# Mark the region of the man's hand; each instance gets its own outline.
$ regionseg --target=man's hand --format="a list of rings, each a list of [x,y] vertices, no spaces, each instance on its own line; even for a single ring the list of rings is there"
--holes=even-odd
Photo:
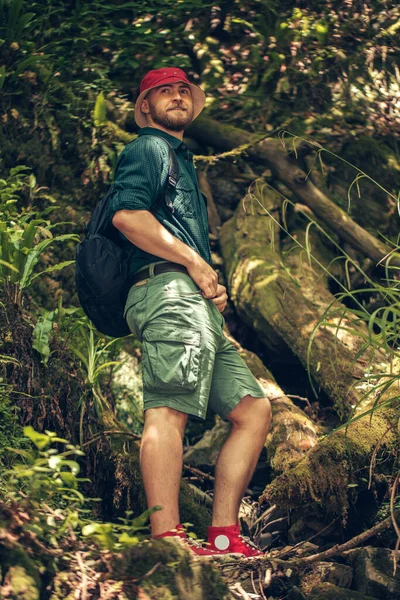
[[[198,255],[196,253],[195,257],[195,261],[191,264],[187,266],[188,273],[190,276],[201,289],[204,297],[210,299],[214,299],[218,294],[218,284],[218,275],[211,266]]]
[[[214,302],[218,309],[221,313],[225,310],[227,303],[228,297],[227,295],[225,286],[218,284],[217,289],[217,293],[215,297],[210,299]]]

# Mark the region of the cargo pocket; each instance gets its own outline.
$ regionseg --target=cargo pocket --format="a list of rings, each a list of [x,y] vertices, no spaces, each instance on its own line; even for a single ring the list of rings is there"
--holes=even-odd
[[[160,328],[148,327],[143,334],[143,359],[142,363],[143,381],[144,390],[173,394],[183,394],[195,390],[198,384],[200,359],[200,332],[182,327],[164,325]]]
[[[131,332],[140,340],[141,325],[144,321],[145,311],[144,307],[140,306],[140,302],[146,298],[148,288],[147,284],[140,285],[131,287],[125,306],[124,312],[124,316]]]

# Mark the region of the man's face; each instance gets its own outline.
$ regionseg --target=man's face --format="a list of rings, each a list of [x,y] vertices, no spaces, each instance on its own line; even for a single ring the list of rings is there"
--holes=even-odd
[[[150,90],[141,107],[142,112],[148,115],[153,123],[161,126],[172,131],[182,131],[193,121],[193,102],[190,88],[186,83],[179,83],[167,84]]]

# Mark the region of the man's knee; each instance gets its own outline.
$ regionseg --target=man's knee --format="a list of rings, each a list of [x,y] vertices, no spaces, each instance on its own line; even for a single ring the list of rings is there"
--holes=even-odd
[[[159,429],[160,428],[164,431],[177,429],[180,433],[183,436],[188,417],[187,414],[166,406],[163,406],[146,409],[144,415],[144,420],[145,430],[151,428]]]
[[[229,414],[227,418],[233,425],[240,426],[246,426],[261,428],[266,432],[269,430],[271,419],[271,406],[269,401],[266,397],[260,398],[256,398],[250,395],[245,395],[235,408]]]

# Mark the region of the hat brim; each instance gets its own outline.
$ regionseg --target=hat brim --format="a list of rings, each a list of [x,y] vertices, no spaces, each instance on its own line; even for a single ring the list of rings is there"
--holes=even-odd
[[[182,82],[189,86],[191,90],[194,110],[193,115],[193,120],[199,116],[205,106],[206,96],[204,91],[196,85],[176,77],[170,77],[146,90],[141,93],[137,99],[135,104],[134,115],[135,120],[139,128],[147,127],[147,120],[145,114],[141,110],[141,106],[142,102],[150,90],[166,84]]]

